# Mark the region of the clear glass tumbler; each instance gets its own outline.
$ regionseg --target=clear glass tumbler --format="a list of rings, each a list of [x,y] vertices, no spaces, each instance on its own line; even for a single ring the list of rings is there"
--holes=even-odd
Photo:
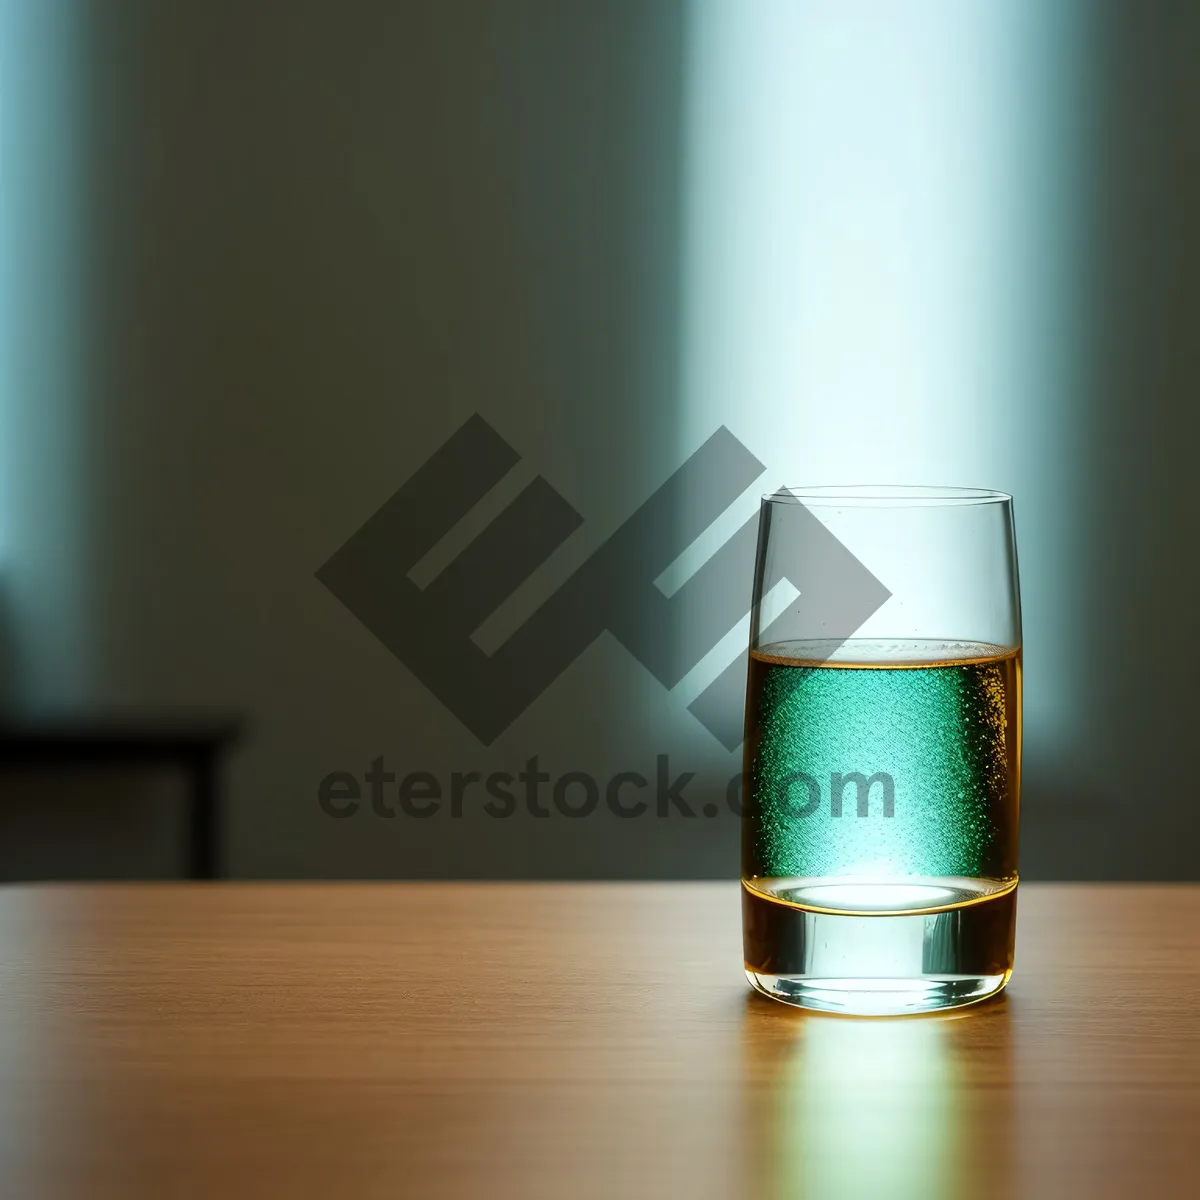
[[[1015,928],[1021,737],[1021,638],[1018,576],[1011,497],[992,491],[959,488],[823,487],[788,489],[763,498],[754,582],[746,720],[742,879],[745,969],[750,983],[766,995],[801,1007],[857,1014],[913,1013],[971,1003],[1000,991],[1011,977]]]

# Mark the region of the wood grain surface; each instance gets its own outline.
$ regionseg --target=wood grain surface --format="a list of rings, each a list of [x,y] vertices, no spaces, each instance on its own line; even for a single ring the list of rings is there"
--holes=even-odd
[[[804,1014],[750,994],[741,973],[738,885],[726,884],[212,884],[39,886],[0,888],[0,1193],[7,1197],[793,1196],[870,1198],[1200,1196],[1200,887],[1023,885],[1016,973],[1007,995],[951,1016],[868,1020]]]

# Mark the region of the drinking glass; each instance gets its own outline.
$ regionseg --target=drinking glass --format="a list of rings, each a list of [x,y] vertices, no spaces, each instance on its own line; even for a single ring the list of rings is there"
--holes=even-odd
[[[744,752],[742,895],[745,969],[751,986],[773,998],[806,1008],[861,1014],[903,1014],[964,1005],[1001,991],[1011,977],[1016,913],[1022,669],[1019,588],[1011,496],[981,489],[909,487],[818,487],[788,489],[763,497],[754,581]]]

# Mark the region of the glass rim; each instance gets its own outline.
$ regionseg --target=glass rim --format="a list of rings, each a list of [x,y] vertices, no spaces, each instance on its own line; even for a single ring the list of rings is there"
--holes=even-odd
[[[796,504],[831,507],[852,506],[879,507],[927,506],[951,506],[1011,503],[1012,494],[990,489],[969,487],[909,485],[862,484],[858,485],[806,485],[780,488],[773,492],[762,494],[762,503]]]

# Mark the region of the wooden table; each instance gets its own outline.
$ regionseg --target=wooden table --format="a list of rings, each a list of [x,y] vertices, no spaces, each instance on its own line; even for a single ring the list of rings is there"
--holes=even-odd
[[[945,1017],[869,1020],[803,1014],[751,995],[741,976],[738,891],[735,884],[323,885],[152,884],[12,887],[0,890],[0,1186],[4,1197],[808,1196],[819,1198],[1200,1196],[1200,888],[1180,886],[1023,886],[1016,976],[1006,997]]]

